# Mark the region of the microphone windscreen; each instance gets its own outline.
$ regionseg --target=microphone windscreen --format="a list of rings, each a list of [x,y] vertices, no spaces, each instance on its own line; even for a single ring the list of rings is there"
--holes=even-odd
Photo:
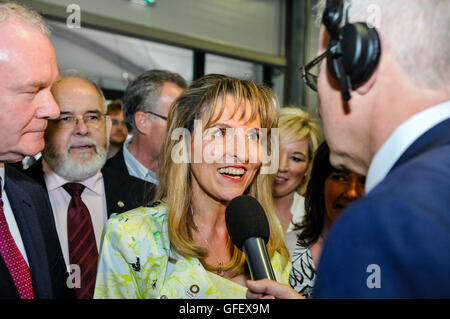
[[[228,233],[233,243],[241,250],[243,245],[246,240],[252,237],[259,237],[263,239],[266,245],[270,236],[269,224],[263,208],[257,200],[251,196],[247,195],[241,195],[231,200],[226,209],[225,217]]]

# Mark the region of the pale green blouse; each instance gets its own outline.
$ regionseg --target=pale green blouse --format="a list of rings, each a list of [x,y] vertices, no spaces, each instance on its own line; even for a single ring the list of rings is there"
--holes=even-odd
[[[141,207],[111,218],[106,224],[100,251],[98,270],[94,298],[131,298],[135,299],[148,298],[202,298],[245,298],[247,288],[227,279],[206,271],[198,258],[186,258],[176,253],[171,247],[168,234],[166,207],[163,203],[154,207]],[[289,261],[283,261],[280,254],[276,252],[271,260],[277,281],[288,284],[291,265]]]

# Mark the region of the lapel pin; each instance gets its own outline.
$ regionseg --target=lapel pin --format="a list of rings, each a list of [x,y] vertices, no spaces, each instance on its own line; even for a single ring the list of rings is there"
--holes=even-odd
[[[117,204],[117,205],[122,208],[126,205],[121,201],[118,201]]]

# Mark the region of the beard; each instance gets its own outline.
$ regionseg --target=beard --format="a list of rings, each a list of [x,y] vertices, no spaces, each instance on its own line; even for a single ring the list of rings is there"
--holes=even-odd
[[[43,158],[48,164],[52,170],[60,176],[71,182],[80,182],[95,175],[103,166],[106,162],[109,145],[108,138],[103,146],[99,146],[95,141],[87,137],[74,139],[67,148],[62,152],[60,152],[52,145],[48,143],[42,153]],[[69,152],[72,145],[82,143],[88,143],[94,145],[94,154],[90,153],[82,154],[77,158],[73,158]]]

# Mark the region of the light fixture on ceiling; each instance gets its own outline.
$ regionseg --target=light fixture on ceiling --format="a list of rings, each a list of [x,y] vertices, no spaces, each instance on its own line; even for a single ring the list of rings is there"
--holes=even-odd
[[[152,5],[156,3],[156,0],[127,0],[130,1],[132,3],[144,6]]]

